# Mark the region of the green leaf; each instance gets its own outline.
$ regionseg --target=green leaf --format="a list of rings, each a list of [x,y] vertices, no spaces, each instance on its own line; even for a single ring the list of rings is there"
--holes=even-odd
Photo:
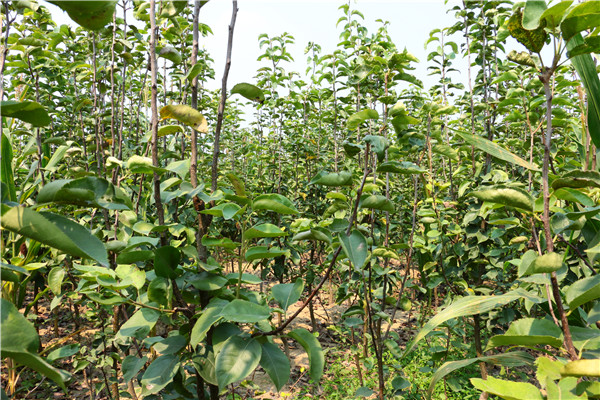
[[[172,298],[172,287],[169,280],[163,277],[157,277],[151,280],[148,286],[147,294],[149,300],[163,306],[168,307]]]
[[[548,273],[556,271],[562,267],[563,257],[560,253],[551,252],[537,257],[530,266],[525,273],[525,275],[529,275],[539,273]]]
[[[197,353],[192,356],[192,361],[195,368],[203,379],[208,383],[217,386],[218,384],[216,376],[215,365],[215,356],[213,351],[209,351],[205,349],[202,355]]]
[[[148,360],[148,356],[144,356],[140,358],[132,355],[128,355],[123,360],[121,366],[123,374],[123,378],[126,383],[133,379],[144,366]]]
[[[47,361],[51,363],[59,359],[70,357],[78,353],[80,349],[80,343],[75,343],[60,347],[60,348],[56,349],[49,353],[47,357]]]
[[[532,52],[539,53],[544,46],[547,34],[542,26],[531,30],[524,28],[522,23],[523,17],[522,10],[518,9],[513,13],[508,22],[507,28],[510,33],[510,35]],[[533,10],[536,12],[539,10]]]
[[[444,156],[450,159],[451,160],[458,162],[459,160],[459,156],[458,151],[454,149],[450,146],[445,144],[436,144],[432,149],[433,152]]]
[[[395,210],[393,203],[383,195],[370,195],[362,197],[361,196],[360,205],[361,208],[373,209],[391,212],[394,212]]]
[[[540,171],[537,166],[526,161],[495,143],[488,140],[482,137],[477,136],[450,128],[448,128],[453,130],[468,143],[489,154],[494,157],[528,169],[534,171]]]
[[[51,269],[48,275],[48,286],[55,296],[59,296],[61,293],[61,286],[63,281],[66,274],[64,267],[55,267]]]
[[[578,360],[572,361],[566,364],[561,368],[560,373],[563,376],[569,376],[580,377],[584,376],[595,377],[600,377],[600,359],[582,359]]]
[[[261,344],[262,348],[262,352],[260,362],[260,364],[269,376],[278,391],[289,381],[291,367],[289,360],[285,354],[275,343],[266,342]]]
[[[429,385],[427,393],[427,399],[431,399],[434,390],[437,383],[443,378],[449,374],[457,370],[468,366],[474,363],[483,361],[493,365],[499,365],[507,367],[514,367],[533,364],[534,358],[526,352],[520,351],[516,351],[495,355],[478,357],[464,360],[446,362],[436,370]]]
[[[51,120],[45,108],[37,102],[27,101],[19,102],[10,100],[8,101],[1,101],[0,104],[1,113],[2,117],[6,117],[15,118],[30,124],[35,127],[41,127],[50,125]]]
[[[163,355],[177,354],[187,343],[187,340],[185,336],[181,335],[171,335],[158,342],[154,343],[152,347],[155,351]]]
[[[339,236],[342,247],[348,258],[356,270],[361,270],[367,258],[368,250],[367,240],[366,239],[361,232],[355,229],[351,233],[349,236],[343,233]]]
[[[573,188],[596,187],[600,187],[600,173],[596,171],[583,171],[577,170],[575,171],[571,171],[565,174],[560,178],[555,179],[552,183],[552,187],[556,190],[560,188]]]
[[[204,246],[209,247],[222,247],[226,249],[234,249],[240,245],[240,242],[234,242],[228,238],[212,238],[205,235],[202,237],[201,242]]]
[[[209,329],[218,321],[222,318],[221,313],[224,307],[229,303],[225,300],[217,298],[213,298],[202,312],[191,331],[190,340],[190,345],[194,347],[199,344],[204,340]]]
[[[541,16],[547,8],[545,0],[528,0],[525,4],[523,11],[522,26],[527,30],[533,30],[537,29],[540,25]]]
[[[315,177],[313,177],[309,184],[316,184],[320,185],[337,187],[338,186],[351,186],[353,182],[352,181],[352,173],[348,171],[345,171],[328,173],[324,171],[320,171]]]
[[[255,246],[248,249],[245,254],[245,260],[249,262],[260,259],[268,259],[278,257],[283,255],[290,256],[289,250],[282,250],[277,247],[268,248],[267,246]]]
[[[331,233],[324,228],[315,227],[309,230],[300,232],[295,235],[292,239],[292,242],[303,240],[307,240],[322,241],[330,244],[332,241]]]
[[[302,279],[298,278],[294,283],[282,284],[277,284],[272,287],[271,292],[273,297],[285,312],[289,307],[289,306],[297,302],[300,298],[302,294],[304,287],[304,283]]]
[[[220,274],[217,274],[205,271],[203,271],[195,275],[195,277],[189,282],[197,289],[203,291],[214,291],[219,289],[226,285],[229,280]]]
[[[106,250],[101,241],[82,226],[62,216],[46,212],[37,212],[29,208],[21,207],[12,207],[2,204],[2,217],[0,223],[3,228],[52,247],[71,255],[79,257],[92,259],[104,266],[108,266],[108,259]]]
[[[571,310],[575,310],[577,307],[595,299],[600,298],[600,275],[596,275],[581,279],[572,284],[566,291],[565,298]]]
[[[407,346],[402,358],[407,356],[414,349],[418,342],[441,324],[451,319],[484,313],[513,301],[527,296],[526,292],[517,290],[501,295],[493,296],[469,296],[460,298],[430,319]]]
[[[164,246],[155,250],[154,264],[154,268],[156,275],[160,277],[171,278],[175,278],[177,275],[176,271],[179,264],[181,260],[181,254],[179,250],[174,247],[170,246]]]
[[[189,70],[186,76],[186,79],[190,82],[201,73],[205,66],[203,63],[195,63]]]
[[[512,187],[508,187],[501,185],[489,187],[480,190],[471,192],[469,195],[475,197],[480,200],[504,205],[526,211],[531,212],[533,211],[533,199],[529,193],[524,189]]]
[[[275,225],[267,223],[263,224],[258,224],[244,232],[244,240],[250,240],[255,238],[274,237],[281,237],[286,236],[289,234]]]
[[[387,161],[380,164],[377,169],[377,172],[388,173],[395,173],[407,175],[410,174],[421,174],[427,172],[425,169],[423,169],[416,164],[412,162],[408,161],[403,161],[401,162],[393,160],[391,161]]]
[[[141,308],[132,315],[121,327],[115,336],[115,340],[123,341],[126,337],[134,337],[142,341],[147,336],[158,320],[160,316],[160,312],[156,310],[147,308]]]
[[[571,61],[577,72],[586,91],[588,107],[588,112],[587,119],[590,136],[594,144],[600,148],[600,80],[596,68],[595,62],[590,54],[582,54],[572,58]],[[572,50],[576,47],[584,43],[580,34],[576,34],[567,44],[567,49]],[[587,3],[582,3],[582,5]]]
[[[12,145],[6,135],[3,132],[1,136],[0,159],[0,180],[4,186],[1,187],[2,203],[6,200],[17,202],[16,187],[14,178],[12,162],[13,160],[13,154]]]
[[[498,346],[522,346],[549,345],[558,348],[562,347],[562,332],[560,328],[555,325],[552,321],[546,320],[540,320],[532,318],[523,318],[512,323],[509,328],[504,334],[491,337],[486,347],[486,351]]]
[[[273,193],[271,194],[265,194],[258,196],[253,202],[251,207],[255,210],[266,210],[276,212],[280,214],[298,214],[298,211],[290,200],[283,196],[278,194]]]
[[[260,343],[256,340],[252,338],[243,338],[239,336],[231,336],[224,344],[216,359],[216,363],[215,370],[219,388],[222,389],[232,383],[245,378],[254,370],[261,360],[262,350]]]
[[[158,130],[158,137],[161,137],[180,132],[183,132],[183,128],[179,125],[163,125],[165,126],[161,126]]]
[[[367,135],[362,139],[366,143],[370,143],[372,151],[376,153],[379,162],[383,161],[385,157],[385,151],[389,146],[389,142],[385,137],[378,135]]]
[[[249,100],[257,102],[262,104],[264,102],[265,98],[264,94],[261,89],[254,85],[246,83],[237,83],[231,90],[231,94],[239,94]]]
[[[538,388],[530,383],[520,382],[516,382],[501,380],[490,376],[485,380],[478,378],[471,378],[470,380],[474,387],[487,393],[499,396],[507,400],[544,400]]]
[[[2,345],[0,350],[2,358],[7,357],[12,358],[15,362],[29,367],[47,377],[57,383],[63,390],[67,391],[65,383],[69,378],[69,374],[48,364],[44,359],[35,353],[39,346],[39,338],[34,327],[17,309],[12,303],[4,299],[0,299],[0,338]]]
[[[267,319],[270,315],[270,308],[268,307],[259,305],[249,301],[239,299],[235,299],[225,306],[222,310],[220,316],[229,321],[245,323],[255,323]]]
[[[352,130],[356,129],[364,122],[369,119],[378,119],[379,115],[377,111],[372,109],[365,109],[350,116],[347,121],[347,129]]]
[[[132,155],[127,161],[127,167],[132,173],[139,174],[152,174],[155,172],[160,175],[168,171],[166,169],[154,166],[151,158],[147,157],[137,156],[139,155]]]
[[[507,55],[507,59],[516,63],[520,65],[532,67],[536,68],[537,66],[535,61],[533,57],[527,52],[518,52],[512,49]]]
[[[156,358],[149,366],[144,373],[140,382],[143,395],[155,394],[159,392],[173,380],[180,366],[179,357],[178,355],[164,355]]]
[[[588,196],[584,193],[578,190],[573,188],[569,188],[565,187],[566,188],[560,188],[553,193],[557,199],[580,203],[585,206],[590,207],[595,205],[595,202]]]
[[[174,64],[180,64],[182,61],[182,57],[181,53],[174,48],[169,46],[164,46],[166,47],[162,47],[158,53],[158,56],[166,59],[170,61]]]
[[[112,21],[117,1],[74,1],[52,0],[48,2],[55,4],[63,10],[67,12],[71,19],[84,28],[96,31],[99,30]]]
[[[344,150],[349,157],[353,157],[357,154],[362,151],[363,147],[364,146],[353,143],[349,142],[344,142],[343,145]]]
[[[139,262],[143,262],[152,259],[155,255],[154,251],[150,250],[140,250],[136,251],[126,252],[119,253],[116,260],[118,264],[131,264]]]
[[[160,109],[160,116],[162,120],[172,118],[189,126],[200,133],[208,133],[208,124],[204,116],[198,111],[187,105],[167,105]]]
[[[306,351],[309,359],[309,374],[315,383],[318,383],[323,373],[324,365],[324,354],[321,346],[316,337],[307,330],[303,328],[299,328],[293,330],[288,333],[288,336],[297,341]]]
[[[572,0],[564,0],[555,4],[551,7],[545,10],[540,17],[540,22],[543,21],[546,23],[546,27],[550,29],[554,29],[559,26],[564,16],[565,11],[570,7],[573,2]]]
[[[593,30],[600,26],[600,9],[597,3],[593,1],[589,2],[584,2],[577,5],[567,14],[562,21],[560,26],[563,37],[566,43],[577,34],[585,30],[589,29]]]
[[[556,380],[561,379],[560,370],[563,365],[561,361],[555,360],[557,361],[552,360],[547,357],[539,357],[535,360],[536,370],[536,377],[541,386],[545,387],[548,379],[552,380]]]
[[[120,189],[105,179],[89,176],[77,179],[61,179],[50,182],[40,189],[37,199],[37,203],[54,203],[78,205],[88,207],[97,207],[114,210],[125,210],[134,208],[130,198]]]

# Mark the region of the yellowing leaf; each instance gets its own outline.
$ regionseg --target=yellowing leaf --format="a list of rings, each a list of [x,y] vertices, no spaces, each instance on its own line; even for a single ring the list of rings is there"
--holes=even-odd
[[[173,118],[191,127],[197,131],[203,133],[208,133],[208,125],[206,120],[200,112],[189,106],[185,105],[167,105],[160,110],[161,119]]]

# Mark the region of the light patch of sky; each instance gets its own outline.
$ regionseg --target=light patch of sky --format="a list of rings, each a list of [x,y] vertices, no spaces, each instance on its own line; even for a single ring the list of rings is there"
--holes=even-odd
[[[271,0],[242,0],[238,2],[239,10],[234,34],[230,78],[230,85],[240,82],[253,82],[257,70],[262,67],[268,65],[268,61],[257,62],[258,57],[263,51],[259,48],[258,37],[262,32],[274,37],[288,31],[294,37],[296,43],[289,45],[289,50],[295,61],[283,66],[287,71],[297,71],[303,78],[307,67],[305,49],[309,42],[314,42],[322,47],[321,55],[329,54],[335,50],[340,41],[339,36],[342,31],[343,23],[336,27],[336,23],[343,14],[339,6],[348,2],[336,0],[275,1]],[[454,15],[445,11],[450,8],[441,1],[392,1],[360,0],[351,2],[351,7],[361,12],[365,18],[360,23],[368,28],[370,34],[375,33],[381,25],[377,20],[389,21],[388,33],[399,50],[406,49],[420,60],[413,72],[428,87],[436,83],[438,78],[428,76],[427,65],[427,54],[438,45],[432,42],[426,50],[424,45],[432,29],[448,27],[455,23]],[[208,2],[201,11],[201,21],[210,26],[215,35],[201,39],[201,44],[208,50],[215,62],[215,77],[218,82],[207,84],[208,89],[220,87],[220,78],[223,72],[225,63],[228,27],[231,17],[232,5],[230,1],[214,0]],[[466,74],[462,74],[456,78],[465,84]]]

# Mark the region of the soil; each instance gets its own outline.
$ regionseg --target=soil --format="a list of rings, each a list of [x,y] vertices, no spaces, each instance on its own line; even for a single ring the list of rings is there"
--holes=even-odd
[[[95,323],[86,319],[87,309],[79,307],[76,311],[71,301],[63,303],[53,311],[50,310],[50,302],[45,298],[40,301],[36,310],[31,310],[28,317],[34,322],[39,333],[41,345],[41,354],[45,357],[53,350],[65,345],[78,343],[82,346],[97,347],[98,343],[90,346],[99,329],[94,327]],[[68,387],[68,394],[64,393],[52,382],[27,368],[19,368],[20,373],[15,394],[12,399],[29,399],[109,400],[106,391],[96,392],[95,386],[104,382],[104,377],[99,368],[94,368],[91,364],[73,375]],[[311,384],[311,396],[318,399],[322,393],[319,387],[309,383],[308,371],[309,367],[308,357],[304,349],[292,340],[287,340],[288,354],[292,368],[289,383],[278,392],[266,373],[259,366],[236,390],[237,394],[245,399],[261,399],[265,400],[296,399],[300,390]],[[350,361],[350,351],[332,327],[340,323],[342,313],[348,308],[348,304],[340,305],[333,303],[329,305],[326,299],[328,293],[320,293],[314,304],[314,312],[319,341],[326,354],[326,365],[323,380],[328,380],[328,366],[332,361],[327,358],[327,353],[346,353]],[[400,339],[407,341],[410,336],[409,322],[410,314],[397,309],[392,329],[399,333],[404,332]],[[313,333],[308,306],[306,307],[290,325],[288,329],[305,328]],[[78,366],[73,364],[72,356],[53,362],[55,366],[71,372]],[[7,391],[8,368],[3,361],[1,372],[2,388]],[[288,308],[288,315],[293,314],[301,305],[301,301]],[[363,336],[358,329],[356,333],[357,340]],[[110,321],[111,315],[99,316]],[[284,347],[279,338],[276,342]],[[387,313],[391,315],[392,310],[388,308]],[[136,392],[140,393],[140,388],[136,386]],[[383,323],[384,331],[388,327]],[[125,389],[121,383],[121,390]],[[75,311],[79,313],[78,319]]]

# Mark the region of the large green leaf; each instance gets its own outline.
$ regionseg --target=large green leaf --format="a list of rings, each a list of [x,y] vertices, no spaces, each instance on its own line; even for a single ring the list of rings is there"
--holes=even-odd
[[[523,11],[522,24],[523,28],[529,30],[533,30],[537,29],[540,25],[540,19],[544,12],[547,8],[545,0],[528,0],[525,4]]]
[[[250,240],[255,238],[274,237],[279,237],[286,236],[289,234],[275,225],[267,223],[262,224],[258,224],[249,229],[244,232],[244,240]]]
[[[280,214],[298,214],[298,211],[294,205],[290,200],[283,196],[278,194],[273,193],[271,194],[265,194],[258,196],[253,202],[251,207],[255,210],[266,210],[276,212]]]
[[[473,191],[469,195],[477,198],[482,201],[496,203],[526,211],[531,212],[533,211],[533,199],[527,191],[521,188],[509,187],[501,185],[488,187],[481,190]]]
[[[565,16],[560,25],[563,37],[563,39],[567,42],[577,34],[585,30],[590,29],[592,30],[600,26],[600,8],[595,1],[588,1],[577,5]]]
[[[571,61],[577,72],[586,91],[587,97],[588,112],[587,116],[588,128],[591,139],[596,146],[600,148],[600,81],[593,58],[590,54],[581,54],[571,58]],[[570,51],[585,44],[580,34],[576,34],[567,44],[567,49]],[[580,5],[596,3],[593,5],[597,6],[597,2],[587,2]]]
[[[289,250],[282,250],[278,247],[274,247],[270,248],[266,246],[254,246],[247,250],[244,256],[246,261],[250,262],[255,260],[264,259],[269,259],[285,255],[289,257],[290,253]]]
[[[128,169],[133,173],[140,174],[152,174],[156,172],[158,175],[163,174],[168,171],[163,168],[154,166],[151,158],[137,155],[133,155],[128,159],[126,164]]]
[[[401,357],[404,357],[413,351],[418,342],[441,324],[451,319],[484,313],[518,299],[529,296],[526,292],[518,290],[501,295],[493,296],[469,296],[460,298],[430,319],[407,346],[405,351]]]
[[[31,124],[32,126],[39,127],[50,125],[51,120],[47,112],[43,106],[36,102],[30,101],[19,102],[10,100],[0,102],[0,113],[2,117],[9,117],[18,119]]]
[[[172,382],[172,381],[180,367],[179,356],[177,355],[163,355],[155,359],[145,371],[140,382],[142,389],[143,395],[155,394],[159,392],[167,385]]]
[[[563,342],[561,329],[555,325],[551,320],[542,320],[531,318],[523,318],[512,323],[509,328],[504,334],[491,337],[486,347],[486,350],[501,346],[522,346],[549,345],[560,349]]]
[[[535,165],[528,162],[509,151],[497,144],[482,137],[474,135],[454,129],[448,128],[453,130],[468,143],[489,154],[494,157],[534,171],[539,171],[539,168]]]
[[[13,158],[13,154],[12,145],[5,134],[3,132],[1,136],[0,155],[0,180],[6,187],[2,186],[1,193],[3,202],[6,200],[17,202],[16,187],[14,178],[12,162]]]
[[[542,400],[544,399],[537,387],[529,383],[507,381],[495,378],[490,376],[485,380],[478,378],[471,378],[470,380],[473,385],[478,389],[500,397],[507,400]]]
[[[367,240],[361,232],[357,230],[353,230],[350,235],[340,234],[340,240],[343,249],[349,259],[356,270],[361,270],[367,258],[368,250]]]
[[[260,364],[267,373],[271,379],[278,391],[288,382],[290,375],[290,362],[285,354],[275,343],[266,342],[262,344],[262,353],[260,361]]]
[[[369,143],[371,146],[371,150],[376,153],[379,162],[383,161],[385,157],[385,151],[389,146],[389,142],[385,137],[378,135],[366,135],[363,139],[364,143]]]
[[[318,383],[323,373],[324,365],[324,354],[321,345],[314,335],[304,328],[297,328],[288,333],[288,336],[295,340],[304,348],[308,355],[310,368],[309,369],[309,374],[315,383]]]
[[[304,287],[304,281],[299,277],[294,283],[282,284],[278,284],[273,286],[271,290],[273,298],[279,303],[283,310],[287,311],[289,306],[297,302],[302,294]]]
[[[399,161],[393,160],[391,161],[387,161],[380,164],[377,169],[377,172],[390,173],[395,173],[407,175],[412,174],[421,174],[427,172],[416,164],[412,162],[408,161]]]
[[[155,325],[160,316],[160,312],[156,310],[148,308],[141,308],[132,315],[121,327],[115,336],[115,340],[123,341],[125,338],[132,337],[142,340],[144,339]]]
[[[220,316],[229,321],[244,323],[255,323],[267,319],[270,315],[270,307],[264,306],[249,301],[238,299],[234,299],[221,310]]]
[[[600,275],[594,275],[577,281],[574,283],[567,289],[565,297],[570,309],[574,310],[581,305],[593,300],[600,298]]]
[[[395,211],[393,203],[383,195],[372,194],[360,198],[360,206],[361,208],[381,210],[384,211],[393,212]]]
[[[570,7],[574,0],[565,0],[555,4],[551,7],[545,10],[540,17],[540,24],[543,20],[545,23],[547,28],[553,29],[559,26],[564,16],[565,11]]]
[[[229,338],[224,344],[217,356],[215,370],[219,388],[223,389],[229,384],[245,378],[254,370],[261,360],[262,350],[260,343],[256,340],[252,338],[245,338],[236,335]]]
[[[65,383],[69,378],[69,374],[52,366],[41,357],[36,354],[39,344],[39,338],[34,327],[17,309],[12,303],[4,299],[0,299],[1,308],[0,311],[0,339],[2,346],[0,350],[2,357],[11,357],[16,363],[21,364],[33,369],[57,383],[62,389],[66,391],[66,387]]]
[[[254,85],[246,83],[237,83],[231,90],[231,94],[239,94],[249,100],[261,103],[262,104],[264,102],[265,98],[263,91],[261,89]]]
[[[135,377],[138,373],[144,366],[148,360],[147,356],[142,356],[144,357],[139,358],[133,355],[127,355],[123,360],[121,366],[123,373],[123,378],[125,382],[128,382]]]
[[[600,187],[600,173],[596,171],[588,171],[574,170],[576,171],[571,171],[565,174],[561,177],[556,179],[552,182],[552,187],[556,190],[562,188],[573,188],[596,187]]]
[[[49,1],[68,13],[71,19],[83,27],[95,31],[99,30],[112,21],[117,1],[78,1],[53,0]]]
[[[164,246],[155,250],[154,264],[154,268],[156,275],[160,277],[171,278],[175,278],[177,275],[176,271],[179,264],[181,260],[181,255],[180,251],[176,248],[172,246]]]
[[[170,46],[164,46],[166,47],[162,47],[158,53],[158,56],[166,59],[171,61],[174,64],[180,64],[182,61],[182,56],[180,52],[174,48]]]
[[[132,202],[126,194],[120,189],[105,179],[89,176],[77,179],[61,179],[50,182],[40,189],[37,199],[37,203],[47,203],[51,202],[55,203],[79,205],[87,207],[97,207],[114,210],[131,209],[133,208]]]
[[[561,368],[560,372],[562,376],[573,376],[578,377],[585,376],[596,377],[600,377],[600,359],[582,359],[578,360],[572,361],[566,364]]]
[[[12,207],[2,204],[2,217],[0,223],[3,228],[22,235],[74,256],[93,259],[104,266],[108,266],[108,259],[106,250],[101,241],[82,226],[62,216],[46,212],[37,212],[27,207]]]
[[[353,130],[357,128],[368,119],[378,119],[379,115],[377,111],[372,109],[365,109],[350,116],[347,121],[347,127],[349,130]]]
[[[334,187],[341,186],[352,186],[352,173],[348,171],[345,171],[328,173],[324,171],[322,171],[315,175],[309,183],[310,185],[315,184]]]
[[[208,133],[208,124],[204,116],[198,111],[187,105],[168,105],[161,108],[160,113],[161,119],[173,118],[187,125],[201,133]]]
[[[427,393],[427,399],[430,399],[437,383],[443,378],[449,374],[457,370],[468,366],[477,362],[486,362],[493,365],[498,365],[506,367],[514,367],[533,364],[534,360],[534,357],[527,353],[522,351],[516,351],[495,355],[478,357],[464,360],[446,362],[436,370],[429,385]]]
[[[195,346],[202,342],[205,338],[208,331],[214,324],[222,318],[221,313],[224,307],[229,303],[225,300],[217,298],[213,298],[205,308],[192,329],[190,337],[190,345]]]
[[[459,160],[459,156],[458,151],[451,147],[451,146],[444,144],[436,144],[432,149],[433,152],[444,156],[450,159],[451,160],[458,162]]]

